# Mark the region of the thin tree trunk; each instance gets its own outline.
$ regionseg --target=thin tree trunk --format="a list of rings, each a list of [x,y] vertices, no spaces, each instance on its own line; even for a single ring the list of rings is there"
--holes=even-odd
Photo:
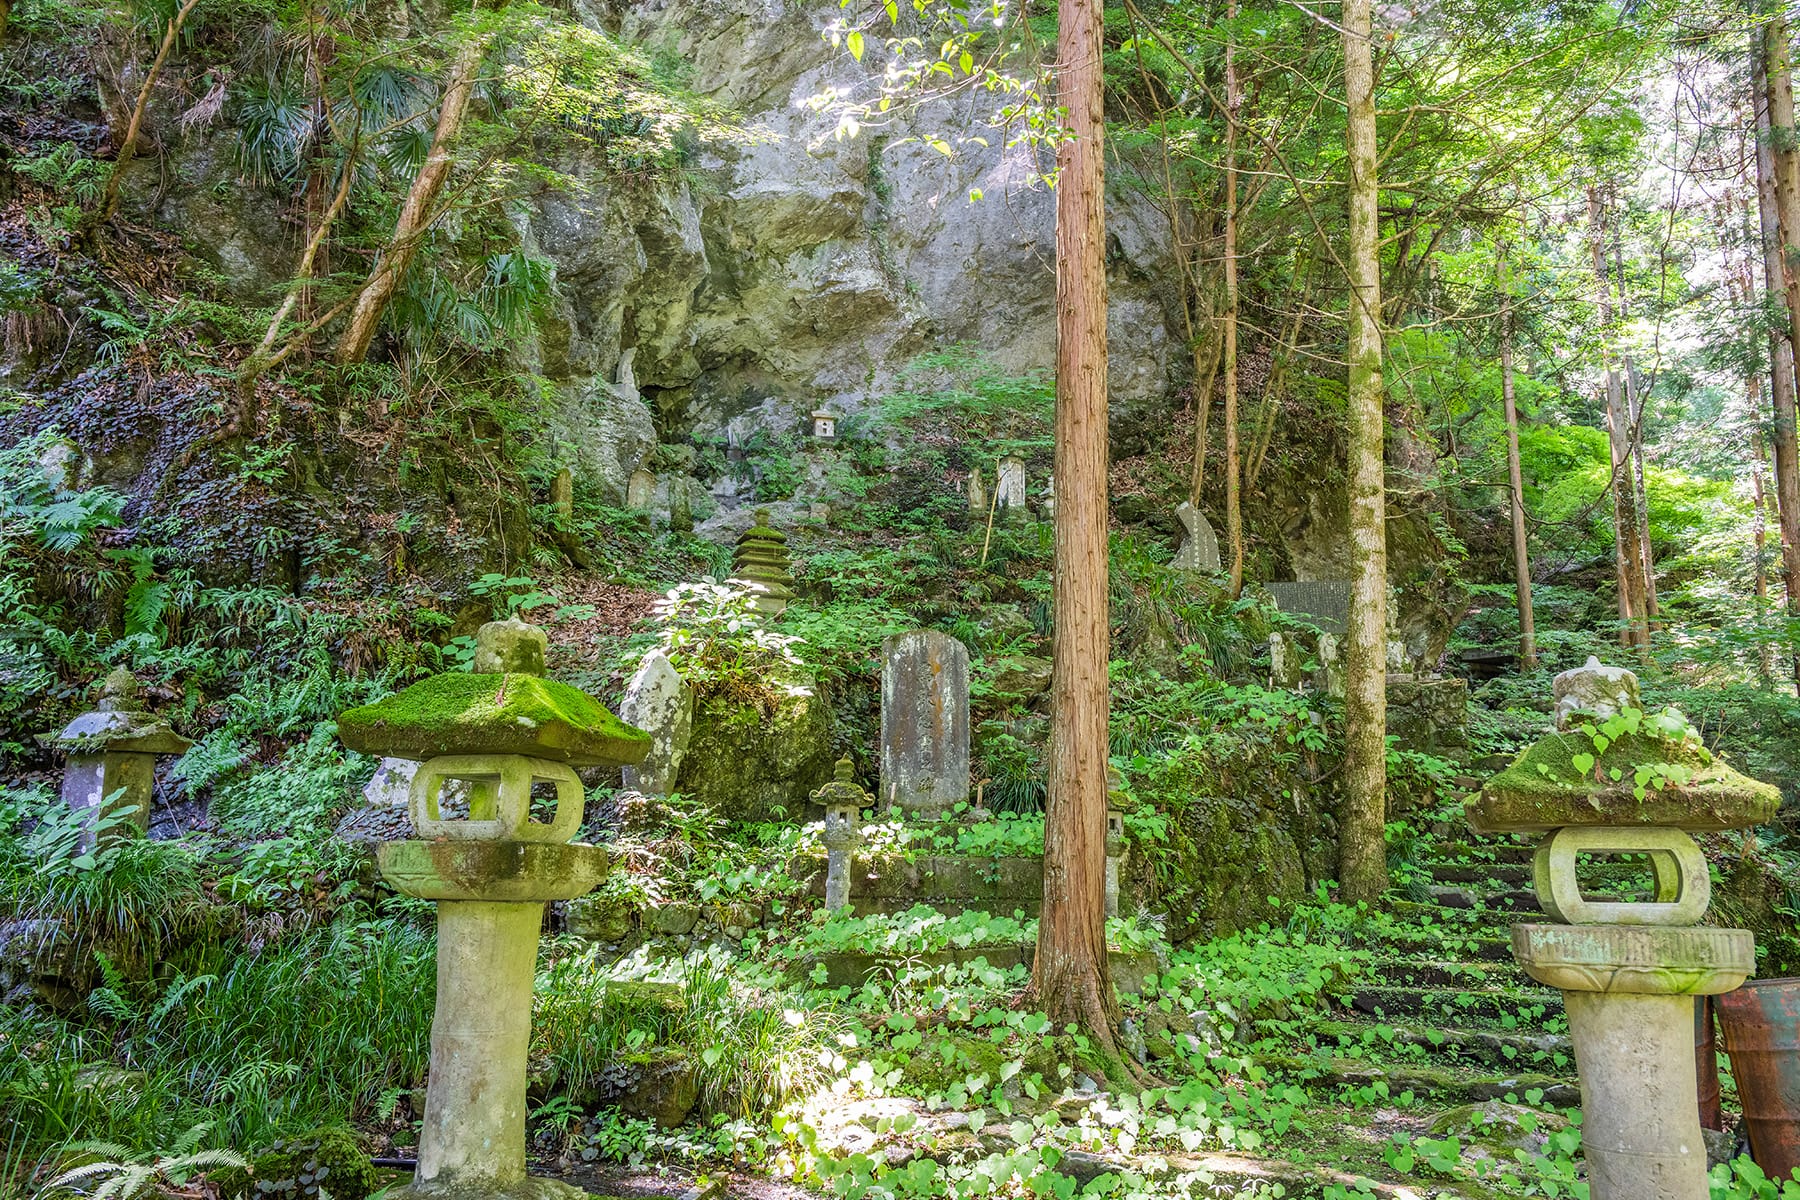
[[[1044,887],[1033,981],[1037,1002],[1057,1025],[1073,1021],[1087,1032],[1108,1070],[1130,1071],[1118,1054],[1115,1030],[1121,1015],[1108,973],[1104,904],[1109,698],[1109,652],[1107,502],[1108,437],[1101,0],[1064,0],[1059,10],[1059,90],[1072,135],[1058,149],[1057,218],[1057,396],[1054,458],[1059,500],[1055,511],[1054,631],[1049,782],[1045,821]]]
[[[1377,902],[1388,881],[1385,851],[1387,579],[1385,533],[1385,458],[1376,129],[1374,97],[1372,0],[1344,0],[1343,23],[1347,112],[1349,322],[1347,407],[1348,507],[1352,592],[1344,651],[1346,748],[1339,873],[1346,902]]]
[[[392,234],[377,261],[376,268],[359,293],[335,352],[338,363],[358,363],[366,358],[383,313],[403,281],[405,272],[436,215],[433,210],[453,167],[453,147],[461,129],[487,45],[486,38],[472,35],[459,51],[451,67],[428,155],[410,188]]]
[[[269,366],[282,325],[299,304],[303,295],[310,293],[316,260],[335,221],[345,206],[356,171],[356,150],[353,144],[351,154],[343,166],[342,177],[330,205],[315,227],[298,264],[296,277],[269,324],[260,345],[245,361],[239,372],[239,387],[247,390]]]
[[[1753,430],[1751,452],[1754,516],[1753,534],[1754,554],[1754,592],[1756,599],[1756,614],[1759,678],[1764,687],[1771,685],[1773,674],[1773,647],[1766,637],[1766,625],[1769,611],[1768,597],[1766,493],[1764,483],[1766,460],[1766,450],[1761,430],[1761,380],[1752,373],[1745,380],[1746,394]]]
[[[1265,384],[1262,408],[1256,427],[1255,442],[1247,463],[1245,490],[1253,489],[1260,475],[1273,435],[1290,360],[1297,346],[1311,292],[1312,270],[1316,259],[1306,257],[1304,270],[1298,266],[1298,254],[1295,273],[1297,301],[1287,332],[1278,346]]]
[[[1613,498],[1615,533],[1615,563],[1622,646],[1647,646],[1642,566],[1643,558],[1638,542],[1638,525],[1630,457],[1630,424],[1618,371],[1611,344],[1614,316],[1609,275],[1605,259],[1603,211],[1596,186],[1589,185],[1587,195],[1596,307],[1601,325],[1611,472],[1609,484]]]
[[[1229,596],[1234,600],[1240,596],[1243,584],[1244,554],[1241,503],[1241,473],[1238,414],[1238,325],[1239,287],[1237,261],[1238,222],[1236,213],[1238,190],[1236,160],[1238,99],[1232,35],[1228,30],[1224,54],[1226,117],[1224,240],[1225,319],[1224,324],[1224,412],[1226,452],[1226,520],[1230,562]],[[1236,0],[1227,0],[1227,22],[1236,20]]]
[[[1203,348],[1195,337],[1191,321],[1189,333],[1195,385],[1196,420],[1193,469],[1191,473],[1188,500],[1197,507],[1201,506],[1205,464],[1208,448],[1208,430],[1212,393],[1222,354],[1222,338],[1209,338]],[[1197,300],[1202,294],[1196,269],[1195,290]],[[1204,319],[1202,324],[1210,324],[1210,319]]]
[[[1759,30],[1760,52],[1756,57],[1760,82],[1758,170],[1766,276],[1770,293],[1783,295],[1789,320],[1786,336],[1771,328],[1773,368],[1771,373],[1773,413],[1771,432],[1787,606],[1790,616],[1800,615],[1800,449],[1796,443],[1796,390],[1794,348],[1800,337],[1800,280],[1792,250],[1800,233],[1800,164],[1797,155],[1790,54],[1786,19],[1778,14]],[[1800,687],[1800,645],[1792,650],[1795,681]]]
[[[126,132],[118,150],[113,169],[109,176],[93,227],[105,225],[115,214],[119,204],[120,190],[125,169],[134,158],[143,122],[154,86],[189,16],[200,0],[184,0],[169,21],[157,53],[149,67],[133,108]]]
[[[1639,375],[1629,352],[1622,355],[1623,367],[1622,378],[1630,427],[1629,447],[1633,488],[1634,510],[1637,516],[1637,541],[1640,553],[1644,598],[1644,615],[1647,628],[1656,626],[1660,611],[1656,582],[1653,545],[1650,536],[1644,446],[1644,400]],[[1617,281],[1618,309],[1621,326],[1629,320],[1630,305],[1622,256],[1623,235],[1613,240],[1613,266]]]
[[[1497,257],[1502,309],[1501,320],[1500,356],[1502,391],[1507,438],[1507,453],[1511,498],[1510,507],[1520,632],[1519,650],[1522,666],[1529,671],[1538,666],[1535,642],[1532,587],[1525,516],[1514,379],[1510,284],[1505,247],[1501,246]]]

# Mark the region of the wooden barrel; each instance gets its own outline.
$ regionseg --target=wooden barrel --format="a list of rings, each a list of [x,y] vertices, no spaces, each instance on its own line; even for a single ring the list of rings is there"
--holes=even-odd
[[[1787,1179],[1800,1167],[1800,979],[1749,980],[1739,990],[1716,997],[1723,1039],[1744,1112],[1753,1158],[1770,1178]]]

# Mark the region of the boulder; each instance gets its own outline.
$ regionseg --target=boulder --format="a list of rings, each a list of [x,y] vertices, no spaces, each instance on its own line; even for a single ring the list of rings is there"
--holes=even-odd
[[[809,794],[831,777],[835,757],[832,751],[830,708],[811,676],[788,668],[777,683],[774,705],[766,713],[759,703],[738,701],[722,694],[697,699],[692,736],[678,771],[676,791],[699,800],[727,819],[737,821],[775,820],[779,808],[787,820],[799,820],[806,809]]]
[[[677,775],[692,735],[694,696],[663,650],[655,649],[646,654],[628,686],[619,708],[620,719],[648,733],[651,747],[641,763],[623,769],[624,788],[650,795],[669,795],[674,791]]]

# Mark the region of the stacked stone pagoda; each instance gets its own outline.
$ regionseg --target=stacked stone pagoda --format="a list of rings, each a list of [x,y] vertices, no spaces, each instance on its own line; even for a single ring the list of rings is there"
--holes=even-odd
[[[154,788],[155,759],[161,755],[181,755],[193,744],[175,732],[167,722],[146,711],[137,679],[121,666],[106,677],[95,710],[79,715],[57,733],[40,735],[40,743],[67,755],[61,794],[69,808],[83,815],[83,849],[91,849],[110,830],[117,834],[127,827],[147,831]]]
[[[1711,756],[1678,712],[1643,713],[1634,674],[1590,662],[1556,678],[1556,729],[1486,784],[1466,808],[1469,824],[1482,833],[1544,832],[1534,860],[1534,891],[1550,922],[1513,926],[1513,954],[1531,978],[1562,990],[1581,1082],[1584,1150],[1593,1200],[1690,1200],[1707,1195],[1706,1158],[1698,1117],[1693,998],[1735,990],[1754,969],[1754,943],[1748,931],[1698,925],[1711,900],[1707,862],[1690,833],[1756,826],[1773,818],[1780,799],[1777,789],[1742,776]],[[1576,874],[1579,855],[1645,854],[1653,867],[1653,900],[1621,903],[1584,896]]]
[[[780,615],[794,595],[786,534],[771,527],[769,509],[757,509],[755,515],[755,524],[738,538],[731,581],[754,586],[758,591],[756,609],[768,616]]]
[[[397,891],[438,902],[437,990],[427,1095],[415,1178],[400,1196],[547,1200],[582,1200],[584,1193],[569,1184],[527,1177],[525,1167],[526,1067],[538,936],[546,901],[580,897],[599,883],[609,868],[607,851],[574,841],[582,821],[585,791],[574,767],[637,764],[651,748],[649,736],[620,722],[602,705],[576,688],[543,677],[547,639],[541,630],[514,619],[481,627],[473,673],[449,672],[429,678],[379,702],[340,715],[340,737],[350,749],[419,762],[407,800],[416,838],[383,843],[378,850],[380,872]],[[548,812],[534,811],[533,787],[545,783],[556,797]]]

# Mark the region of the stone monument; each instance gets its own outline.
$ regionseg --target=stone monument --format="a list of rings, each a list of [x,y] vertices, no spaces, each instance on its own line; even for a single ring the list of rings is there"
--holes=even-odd
[[[576,842],[586,793],[573,767],[640,763],[651,746],[649,736],[620,722],[588,694],[541,676],[547,641],[542,631],[514,619],[481,627],[474,671],[435,675],[377,703],[341,713],[338,730],[346,746],[364,753],[421,761],[408,794],[415,839],[384,842],[377,851],[380,870],[391,886],[408,895],[438,902],[437,988],[426,1102],[413,1183],[394,1194],[402,1197],[512,1200],[585,1200],[585,1192],[562,1182],[527,1177],[525,1167],[526,1070],[537,943],[545,902],[579,897],[600,882],[609,866],[605,849]],[[452,810],[444,791],[451,780],[468,784],[466,816]],[[533,791],[546,784],[556,797],[546,812]]]
[[[984,485],[980,466],[978,464],[971,467],[967,483],[968,502],[970,510],[978,516],[985,517],[988,509],[988,496]]]
[[[967,650],[959,640],[936,630],[919,630],[889,637],[883,643],[881,726],[881,804],[924,815],[936,815],[968,797],[970,786],[969,664]]]
[[[1107,771],[1108,803],[1105,846],[1106,860],[1104,887],[1105,913],[1109,919],[1120,916],[1120,872],[1128,850],[1124,826],[1124,809],[1128,798],[1124,790],[1123,776],[1116,768],[1109,766]]]
[[[1679,713],[1646,714],[1619,699],[1637,696],[1635,676],[1591,663],[1557,678],[1558,730],[1534,745],[1467,804],[1469,825],[1483,833],[1538,832],[1547,834],[1533,859],[1534,890],[1549,922],[1513,926],[1514,957],[1534,980],[1562,989],[1582,1091],[1583,1141],[1592,1200],[1696,1200],[1707,1195],[1705,1148],[1700,1128],[1694,1046],[1694,997],[1731,992],[1754,970],[1753,936],[1745,930],[1698,926],[1711,898],[1707,862],[1689,833],[1755,826],[1774,818],[1780,792],[1731,770],[1708,753]],[[1645,854],[1651,862],[1654,898],[1647,902],[1616,902],[1583,896],[1576,873],[1579,855]]]
[[[658,478],[655,473],[640,467],[632,473],[628,480],[626,494],[626,508],[634,510],[648,510],[654,506],[658,482]]]
[[[849,756],[844,756],[836,763],[834,779],[813,793],[811,799],[824,807],[822,840],[827,850],[827,875],[825,885],[825,908],[834,912],[845,907],[851,900],[851,857],[860,840],[858,825],[860,810],[872,801],[872,797],[854,782],[854,765]]]
[[[1007,456],[999,460],[995,488],[995,505],[1001,519],[1023,519],[1027,513],[1026,463],[1018,456]]]
[[[1190,502],[1185,501],[1176,509],[1176,515],[1184,527],[1185,533],[1184,539],[1171,565],[1174,570],[1201,572],[1218,572],[1221,568],[1220,552],[1216,534],[1200,510]]]
[[[780,615],[794,595],[787,544],[787,535],[771,526],[769,509],[756,509],[754,525],[738,538],[731,581],[755,586],[759,592],[755,608],[770,617]]]
[[[640,764],[623,767],[623,787],[643,794],[666,797],[673,793],[682,757],[686,751],[692,730],[694,695],[661,648],[647,652],[633,676],[618,709],[620,720],[649,734],[651,746]]]
[[[91,850],[99,842],[96,830],[104,820],[109,828],[125,823],[141,831],[147,830],[153,797],[156,756],[183,754],[194,744],[145,709],[137,679],[122,666],[105,677],[95,709],[78,716],[57,733],[40,735],[40,743],[67,755],[60,796],[70,809],[83,814],[82,850]]]

